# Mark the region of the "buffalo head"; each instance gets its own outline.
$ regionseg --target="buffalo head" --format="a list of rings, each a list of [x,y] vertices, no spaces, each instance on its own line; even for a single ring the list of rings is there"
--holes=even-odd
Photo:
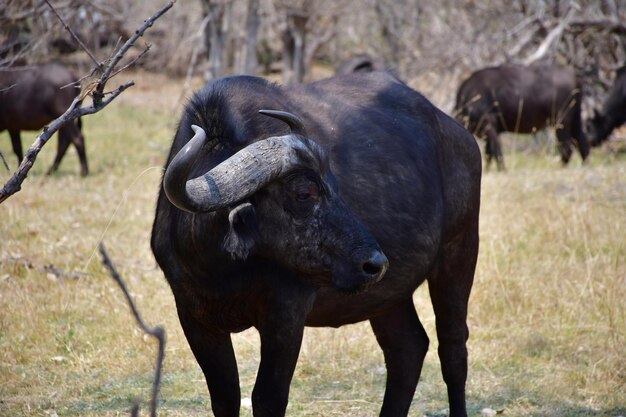
[[[282,120],[290,126],[291,133],[283,136],[271,137],[251,143],[199,177],[187,178],[206,140],[206,133],[202,127],[192,125],[195,135],[172,160],[165,173],[163,183],[165,192],[170,202],[180,209],[193,213],[212,212],[223,209],[228,210],[229,229],[222,246],[235,258],[244,259],[252,255],[275,261],[304,277],[315,286],[333,286],[344,291],[355,291],[365,288],[381,279],[388,266],[388,261],[375,240],[351,211],[338,194],[325,152],[317,143],[307,138],[301,120],[294,115],[286,112],[262,110],[263,114]]]
[[[611,120],[605,115],[600,111],[594,109],[594,116],[587,123],[587,127],[588,137],[590,145],[595,146],[599,146],[608,138],[612,131],[614,126]]]

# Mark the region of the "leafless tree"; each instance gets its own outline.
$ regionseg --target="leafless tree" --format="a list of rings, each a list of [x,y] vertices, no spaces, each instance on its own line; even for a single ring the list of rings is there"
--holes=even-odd
[[[259,0],[248,0],[247,5],[246,32],[245,38],[243,68],[241,68],[240,72],[246,74],[255,74],[258,65],[257,54],[257,47],[258,31],[260,23],[259,8]]]
[[[165,330],[160,326],[151,327],[146,325],[126,287],[125,283],[109,256],[102,241],[99,245],[99,251],[101,255],[103,264],[122,291],[131,310],[133,316],[142,330],[149,335],[157,339],[158,343],[158,350],[155,368],[155,374],[152,385],[152,391],[150,405],[150,413],[151,417],[156,417],[157,413],[157,399],[160,388],[161,377],[165,351]],[[131,414],[132,417],[138,416],[139,410],[139,401],[135,400],[132,407]]]
[[[51,136],[64,124],[81,116],[98,112],[104,108],[128,88],[135,84],[131,80],[119,86],[114,90],[105,92],[107,82],[114,76],[128,67],[134,62],[128,63],[120,68],[117,67],[128,51],[143,34],[160,17],[174,5],[172,1],[151,17],[145,21],[143,25],[109,58],[102,63],[97,62],[91,73],[95,75],[90,82],[86,83],[81,92],[64,114],[50,123],[37,137],[34,143],[27,151],[23,160],[16,171],[0,190],[0,204],[12,195],[19,191],[35,161],[38,154]],[[91,106],[81,107],[83,101],[89,95],[93,101]],[[94,55],[89,51],[90,56]],[[55,10],[51,5],[51,10]]]
[[[208,17],[208,22],[205,28],[204,42],[208,57],[208,67],[205,74],[205,79],[210,79],[222,76],[224,73],[224,55],[225,39],[226,35],[223,29],[223,23],[225,8],[225,2],[221,0],[201,0],[204,15]]]

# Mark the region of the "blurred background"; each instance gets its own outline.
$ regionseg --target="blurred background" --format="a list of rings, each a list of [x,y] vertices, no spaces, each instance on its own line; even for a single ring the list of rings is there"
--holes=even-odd
[[[400,77],[445,110],[450,112],[454,103],[454,92],[460,81],[477,69],[501,63],[546,61],[573,66],[583,81],[586,111],[601,101],[613,78],[615,69],[624,63],[626,56],[626,0],[572,1],[568,0],[314,0],[179,0],[174,8],[148,32],[142,42],[152,45],[151,52],[137,64],[148,70],[178,77],[198,75],[206,79],[231,74],[252,74],[270,76],[284,83],[310,81],[331,75],[342,64],[356,57],[366,56],[376,65],[394,70]],[[91,62],[45,3],[39,0],[10,0],[0,5],[0,68],[18,60],[29,63],[56,60],[77,67],[79,75],[91,70]],[[99,59],[105,59],[119,42],[126,39],[157,6],[152,1],[98,0],[67,0],[52,2],[60,15]],[[134,53],[138,53],[144,48],[140,43]]]

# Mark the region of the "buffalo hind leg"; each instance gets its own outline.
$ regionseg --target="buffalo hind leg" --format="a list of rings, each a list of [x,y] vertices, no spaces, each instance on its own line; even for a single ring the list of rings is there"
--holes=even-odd
[[[209,333],[203,325],[196,320],[187,316],[179,311],[180,322],[192,351],[204,374],[211,399],[211,407],[215,417],[238,417],[240,409],[240,389],[237,365],[230,334],[225,332],[217,333]]]
[[[369,321],[383,352],[387,370],[387,378],[384,398],[380,416],[384,417],[407,416],[421,372],[422,367],[429,343],[428,337],[417,315],[411,297],[398,305],[390,311]]]
[[[498,133],[493,127],[489,127],[486,131],[486,141],[487,167],[488,169],[492,158],[495,157],[497,165],[499,171],[506,171],[501,145]]]
[[[84,142],[84,138],[80,130],[72,120],[58,130],[58,149],[53,163],[47,173],[49,175],[57,170],[71,142],[74,145],[77,151],[81,167],[81,175],[84,176],[88,175],[88,168]]]
[[[439,345],[438,349],[441,365],[443,378],[447,386],[450,411],[450,417],[466,417],[465,390],[467,375],[467,351],[466,344],[469,334],[466,321],[468,301],[473,281],[478,250],[478,222],[474,219],[474,225],[466,233],[445,245],[433,274],[429,278],[428,282],[430,294],[436,318],[436,327]]]
[[[19,129],[18,131],[9,131],[10,136],[13,150],[18,159],[18,165],[22,163],[23,157],[23,153],[20,134],[20,133]]]
[[[68,127],[68,131],[70,131],[70,136],[72,143],[76,149],[79,159],[81,167],[81,176],[87,176],[89,171],[88,166],[85,148],[85,144],[84,137],[80,129],[74,122],[69,122],[72,124]]]
[[[61,161],[65,154],[70,144],[70,141],[66,133],[61,129],[58,133],[58,141],[57,152],[53,163],[47,171],[47,175],[51,175],[53,172],[57,171]]]

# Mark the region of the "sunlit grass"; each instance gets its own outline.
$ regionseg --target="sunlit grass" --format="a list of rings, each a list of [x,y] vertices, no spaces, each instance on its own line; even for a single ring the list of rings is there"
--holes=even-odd
[[[120,292],[104,271],[94,250],[102,237],[147,322],[166,326],[167,343],[160,413],[167,416],[208,415],[209,401],[204,379],[188,347],[178,323],[171,293],[149,250],[149,236],[161,169],[176,122],[170,105],[140,105],[128,99],[84,120],[92,176],[79,178],[77,158],[71,148],[56,176],[42,176],[54,156],[55,142],[47,146],[21,192],[0,205],[0,416],[104,416],[127,415],[133,397],[149,398],[156,344],[136,327]],[[477,416],[486,407],[512,416],[617,416],[626,414],[626,302],[626,158],[623,153],[595,148],[588,165],[581,166],[578,155],[563,169],[551,147],[523,150],[504,142],[508,172],[484,174],[481,220],[481,251],[470,306],[470,373],[467,386],[469,414]],[[382,400],[385,378],[383,359],[367,322],[338,329],[307,329],[292,387],[288,414],[302,416],[377,416]],[[410,415],[445,416],[447,401],[437,359],[434,319],[426,288],[420,288],[415,294],[416,307],[432,341]],[[239,363],[243,397],[250,398],[259,361],[257,332],[250,330],[234,336]],[[15,164],[7,133],[0,135],[0,150],[11,164]],[[9,174],[0,169],[0,180],[4,182]],[[251,410],[243,406],[242,415],[251,415]]]

